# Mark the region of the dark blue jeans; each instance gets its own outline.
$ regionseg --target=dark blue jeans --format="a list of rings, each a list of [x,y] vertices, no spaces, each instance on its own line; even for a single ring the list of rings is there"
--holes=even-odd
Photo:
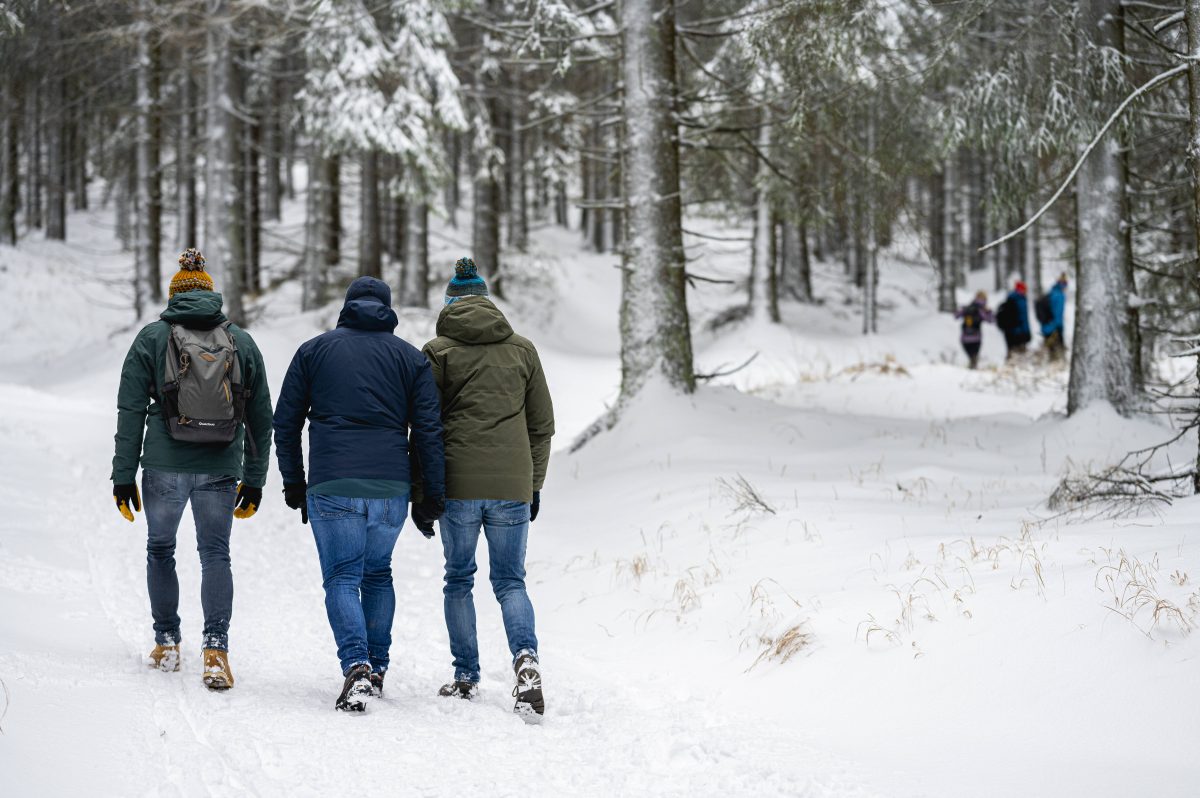
[[[510,651],[514,658],[519,652],[527,650],[536,655],[537,643],[534,626],[534,613],[525,585],[525,560],[530,510],[529,504],[514,501],[492,500],[448,500],[440,525],[445,562],[444,609],[457,681],[478,682],[480,669],[476,627],[476,616],[472,593],[476,563],[475,557],[481,526],[487,540],[491,585],[501,608]]]
[[[379,499],[310,495],[308,499],[309,516],[322,569],[327,615],[336,642],[343,675],[357,664],[367,663],[376,671],[383,672],[388,668],[392,626],[396,604],[391,569],[391,555],[408,510],[408,495]]]
[[[180,640],[179,587],[174,558],[178,526],[186,505],[191,504],[202,571],[201,597],[204,616],[203,647],[224,650],[228,649],[228,629],[232,613],[233,587],[229,548],[237,481],[233,476],[194,474],[143,470],[142,495],[148,530],[147,557],[147,579],[156,643],[164,645],[177,644]]]

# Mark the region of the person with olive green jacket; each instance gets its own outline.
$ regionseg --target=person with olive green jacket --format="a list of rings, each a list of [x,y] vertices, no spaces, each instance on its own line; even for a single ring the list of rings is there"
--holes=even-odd
[[[147,578],[156,644],[150,656],[152,666],[164,671],[179,671],[180,618],[178,614],[179,588],[174,559],[177,529],[187,503],[191,503],[202,570],[203,643],[203,680],[211,689],[226,689],[234,685],[228,661],[228,630],[232,609],[233,587],[229,550],[232,518],[250,518],[259,507],[268,469],[272,428],[272,408],[263,360],[251,336],[228,322],[201,253],[189,248],[179,259],[181,268],[170,283],[169,302],[159,319],[140,330],[129,350],[121,373],[112,475],[114,500],[122,516],[132,523],[144,497],[148,531]],[[141,493],[135,482],[139,464],[144,472]]]
[[[526,590],[524,565],[529,524],[538,514],[554,428],[552,400],[535,346],[514,332],[500,310],[488,298],[487,288],[469,257],[458,260],[436,327],[438,336],[423,347],[441,396],[445,446],[446,509],[440,521],[445,562],[444,608],[455,672],[453,681],[440,689],[441,696],[472,699],[477,693],[480,669],[472,589],[476,569],[475,554],[481,527],[488,543],[491,584],[501,609],[516,678],[514,711],[530,719],[544,713],[533,609]],[[433,519],[425,517],[415,504],[413,517],[417,527],[432,530]]]

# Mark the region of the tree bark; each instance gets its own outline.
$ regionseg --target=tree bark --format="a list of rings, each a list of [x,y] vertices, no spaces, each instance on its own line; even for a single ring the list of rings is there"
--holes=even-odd
[[[1188,51],[1191,60],[1188,71],[1189,131],[1187,147],[1187,161],[1191,177],[1193,201],[1192,214],[1193,240],[1200,256],[1200,0],[1185,0],[1185,20],[1187,29]],[[1200,447],[1198,449],[1193,480],[1193,491],[1200,495]],[[1200,295],[1200,270],[1193,269],[1192,274],[1196,290]],[[1197,373],[1200,378],[1200,356],[1197,360]],[[1200,384],[1197,389],[1200,399]]]
[[[82,100],[74,111],[72,118],[72,191],[75,210],[88,210],[88,141],[87,130],[88,112],[88,101]],[[152,78],[154,85],[154,95],[157,96],[157,68]],[[152,130],[156,130],[158,123],[157,114],[152,120]]]
[[[153,9],[151,0],[139,0],[136,79],[137,89],[137,133],[136,144],[137,200],[135,259],[135,310],[139,318],[153,305],[162,301],[160,264],[161,236],[161,193],[159,144],[155,122],[157,99],[157,50],[151,38],[156,35],[151,18]]]
[[[1140,387],[1140,347],[1137,312],[1129,300],[1136,295],[1126,197],[1127,173],[1126,154],[1115,132],[1111,134],[1085,159],[1076,179],[1076,269],[1077,281],[1075,326],[1068,395],[1068,413],[1073,414],[1096,402],[1107,402],[1124,415],[1136,410]],[[1123,51],[1123,24],[1120,0],[1081,0],[1076,33],[1081,60],[1089,56],[1087,45]],[[1110,108],[1122,99],[1110,89],[1107,96],[1099,98],[1099,107]]]
[[[27,186],[25,194],[26,207],[25,212],[26,227],[30,229],[41,228],[43,224],[42,193],[43,187],[42,157],[43,143],[43,123],[41,111],[42,95],[40,88],[34,83],[29,93],[27,106],[29,151],[27,163]]]
[[[499,211],[500,199],[499,183],[495,178],[494,171],[497,167],[490,151],[474,153],[473,186],[474,203],[472,235],[473,256],[482,277],[495,278],[498,274],[500,243]],[[490,126],[495,114],[489,109],[486,122]],[[484,103],[490,108],[494,103],[489,100]]]
[[[527,252],[529,230],[527,198],[528,194],[525,142],[521,125],[524,121],[522,88],[517,80],[517,94],[510,114],[509,159],[510,166],[509,201],[509,245],[519,252]]]
[[[245,230],[245,259],[246,289],[249,294],[256,296],[261,292],[261,228],[262,224],[261,183],[262,116],[257,116],[243,125],[245,132],[243,140],[243,191]]]
[[[0,132],[0,223],[0,243],[16,246],[18,236],[16,220],[20,199],[19,194],[19,136],[21,112],[20,83],[15,75],[11,75],[6,82],[5,102],[0,106],[3,128]]]
[[[949,184],[950,167],[944,164],[942,169],[931,176],[930,185],[930,249],[938,282],[938,311],[954,313],[957,309],[955,292],[956,280],[950,257],[948,242],[949,235],[948,226],[947,200],[950,193]]]
[[[65,78],[53,77],[48,82],[49,90],[48,103],[50,115],[47,124],[46,239],[66,240],[66,206],[67,186],[66,163],[66,99]]]
[[[324,248],[327,242],[327,234],[324,228],[328,224],[326,179],[328,175],[328,169],[317,145],[312,144],[308,156],[308,177],[305,201],[305,224],[304,255],[302,265],[302,310],[309,311],[321,306],[326,300],[326,274],[328,262]]]
[[[758,158],[755,203],[754,245],[752,252],[749,286],[749,303],[751,319],[780,322],[777,285],[776,266],[774,255],[774,224],[768,188],[769,170],[764,159]],[[763,153],[769,153],[771,148],[771,129],[764,119],[759,129],[757,147]]]
[[[673,0],[625,0],[621,12],[624,141],[626,146],[624,180],[628,237],[622,256],[623,277],[620,322],[622,378],[620,401],[627,402],[652,379],[662,379],[675,391],[690,393],[696,387],[686,296],[685,256],[682,237],[678,132],[674,116],[677,106],[675,50],[675,8]]]
[[[866,237],[863,268],[863,332],[867,335],[877,333],[877,328],[878,246],[878,210],[877,205],[875,171],[877,167],[876,156],[876,121],[874,109],[868,110],[867,131],[867,158],[871,167],[866,180],[866,194],[867,198],[865,211]]]
[[[380,278],[382,274],[381,249],[381,223],[379,189],[379,153],[373,149],[361,154],[360,216],[361,220],[359,242],[359,275]]]
[[[242,233],[235,181],[237,167],[239,123],[235,114],[235,95],[228,0],[207,0],[207,88],[205,230],[207,267],[224,299],[227,316],[240,326],[245,320],[242,293]]]
[[[325,169],[322,196],[325,218],[322,228],[324,235],[324,253],[326,265],[331,267],[340,264],[341,233],[340,155],[328,155],[322,159]]]
[[[191,66],[192,51],[186,48],[181,54],[180,101],[182,108],[179,129],[176,139],[176,248],[181,251],[197,245],[197,196],[195,155],[196,131],[198,124],[197,100]]]
[[[276,221],[281,220],[281,184],[280,175],[282,142],[281,127],[281,81],[277,78],[271,81],[271,85],[269,106],[263,116],[265,128],[262,138],[263,144],[262,160],[263,164],[264,191],[262,212],[266,219]],[[278,65],[283,62],[277,58],[273,63]]]
[[[428,237],[428,205],[411,201],[407,203],[407,229],[404,237],[406,245],[401,278],[401,299],[404,306],[417,307],[427,307],[429,290]]]

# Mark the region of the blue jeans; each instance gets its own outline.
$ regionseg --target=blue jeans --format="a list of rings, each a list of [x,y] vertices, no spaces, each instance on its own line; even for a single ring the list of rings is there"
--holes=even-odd
[[[147,554],[147,579],[156,643],[163,645],[178,644],[180,640],[179,587],[174,558],[178,527],[185,507],[190,499],[202,571],[201,596],[204,617],[203,648],[228,649],[228,630],[232,612],[233,588],[229,548],[237,481],[231,476],[165,472],[146,469],[143,473],[142,496],[148,531]]]
[[[537,651],[533,609],[526,590],[524,565],[529,525],[529,504],[520,502],[497,500],[448,500],[440,528],[445,560],[444,610],[448,630],[456,680],[477,683],[480,677],[475,609],[472,594],[476,564],[475,555],[481,527],[487,539],[491,585],[501,608],[510,651],[514,658],[522,650]]]
[[[381,673],[388,668],[392,626],[396,603],[391,570],[392,552],[408,511],[408,495],[379,499],[308,495],[309,515],[322,570],[327,614],[338,648],[337,652],[344,675],[355,665],[366,663]]]

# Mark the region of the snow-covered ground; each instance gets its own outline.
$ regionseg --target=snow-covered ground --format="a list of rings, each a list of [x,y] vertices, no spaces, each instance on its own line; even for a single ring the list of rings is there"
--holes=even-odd
[[[0,795],[400,795],[1193,796],[1200,790],[1199,635],[1185,633],[1200,611],[1200,503],[1188,499],[1155,516],[1115,521],[1053,518],[1043,501],[1061,477],[1168,436],[1162,426],[1094,410],[1065,419],[1065,371],[1040,365],[1001,368],[1002,342],[989,329],[980,372],[964,370],[952,320],[934,313],[930,271],[898,257],[883,268],[881,335],[863,339],[853,294],[833,265],[817,275],[823,306],[786,306],[784,326],[744,324],[711,330],[707,322],[736,301],[736,288],[703,282],[692,296],[699,371],[711,373],[758,356],[750,366],[683,399],[651,387],[619,424],[572,455],[567,447],[617,396],[616,259],[583,252],[574,232],[537,230],[533,252],[515,263],[505,307],[517,328],[540,346],[560,427],[540,519],[532,526],[528,565],[549,705],[544,724],[529,727],[512,715],[507,648],[483,562],[476,589],[484,673],[479,703],[438,700],[435,690],[451,673],[441,610],[440,546],[405,529],[396,549],[397,618],[387,699],[359,718],[331,710],[339,679],[311,534],[284,505],[273,473],[262,512],[234,527],[235,615],[230,637],[235,690],[210,694],[199,681],[199,572],[190,517],[182,523],[178,553],[187,658],[179,675],[149,671],[143,660],[153,643],[144,580],[144,520],[130,526],[113,510],[108,484],[118,370],[136,328],[128,312],[130,259],[113,243],[107,214],[73,214],[68,244],[30,240],[0,251],[0,446]],[[297,286],[286,281],[256,304],[253,329],[276,389],[295,346],[333,322],[337,306],[301,315]],[[699,272],[715,278],[745,275],[744,244],[689,240]],[[272,231],[268,273],[285,277],[294,257],[272,242],[296,241],[297,205]],[[469,232],[438,225],[431,245],[437,264],[466,252]],[[432,333],[433,311],[404,311],[400,334],[419,344]],[[1175,450],[1182,459],[1194,453],[1194,437]]]

